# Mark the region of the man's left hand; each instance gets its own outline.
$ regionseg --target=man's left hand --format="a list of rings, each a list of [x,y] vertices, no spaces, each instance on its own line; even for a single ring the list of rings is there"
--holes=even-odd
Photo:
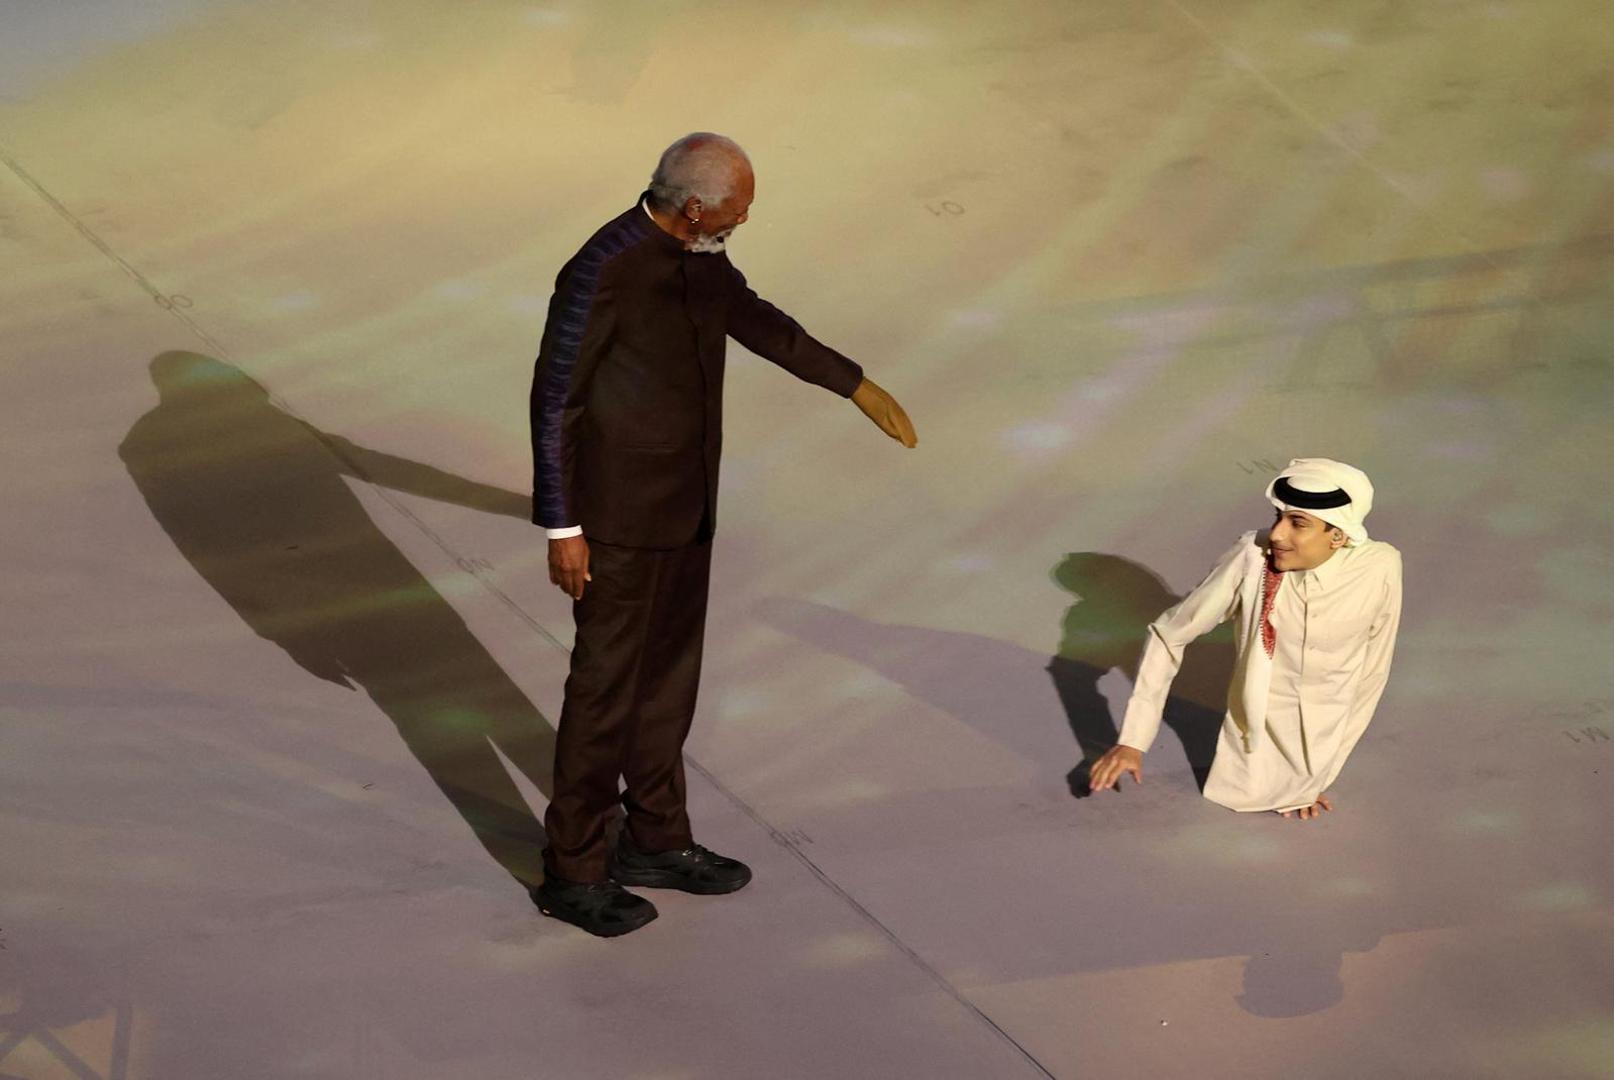
[[[888,393],[871,380],[864,378],[852,395],[852,400],[862,412],[887,434],[909,448],[917,447],[917,438],[912,422],[898,402]]]

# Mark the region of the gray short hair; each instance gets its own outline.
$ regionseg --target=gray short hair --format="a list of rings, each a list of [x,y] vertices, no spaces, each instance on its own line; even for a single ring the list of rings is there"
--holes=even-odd
[[[674,211],[681,209],[690,198],[699,198],[704,205],[713,206],[725,201],[733,192],[737,163],[749,164],[749,158],[738,144],[727,137],[709,132],[695,132],[678,139],[663,152],[651,180],[649,190],[652,203],[659,209]]]

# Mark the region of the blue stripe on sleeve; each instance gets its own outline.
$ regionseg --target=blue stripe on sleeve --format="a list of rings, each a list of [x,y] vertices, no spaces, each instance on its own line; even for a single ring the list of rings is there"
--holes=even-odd
[[[597,235],[575,258],[564,298],[556,316],[559,320],[553,335],[553,348],[539,393],[540,399],[536,487],[539,524],[550,529],[578,525],[563,485],[564,462],[562,418],[581,344],[598,292],[600,276],[607,263],[647,235],[648,219],[638,210],[634,216]]]

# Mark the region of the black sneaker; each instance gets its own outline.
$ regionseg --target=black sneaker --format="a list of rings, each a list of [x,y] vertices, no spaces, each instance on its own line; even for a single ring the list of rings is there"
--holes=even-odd
[[[718,855],[700,845],[652,854],[638,851],[623,831],[608,872],[612,880],[622,885],[675,889],[694,894],[710,895],[732,893],[746,886],[753,877],[750,869],[739,861]]]
[[[545,880],[529,894],[543,914],[569,923],[599,937],[613,937],[629,933],[646,925],[657,917],[658,911],[651,902],[625,890],[616,882],[582,883],[546,876]]]

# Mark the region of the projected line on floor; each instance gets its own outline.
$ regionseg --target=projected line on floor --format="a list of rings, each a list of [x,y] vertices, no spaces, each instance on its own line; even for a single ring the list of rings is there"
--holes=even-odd
[[[685,762],[738,810],[767,832],[774,842],[788,851],[823,885],[840,899],[954,1000],[1009,1045],[1041,1075],[1053,1080],[1054,1076],[1032,1053],[972,1001],[919,953],[826,872],[801,849],[797,838],[774,827],[747,802],[727,787],[710,771],[686,753]]]
[[[21,164],[5,145],[0,143],[0,160],[20,181],[37,195],[86,240],[131,279],[159,305],[180,320],[198,338],[211,349],[224,353],[224,346],[208,333],[184,311],[193,305],[190,298],[178,295],[170,296],[157,287],[148,277],[122,257],[59,200]]]
[[[1380,167],[1361,149],[1328,124],[1315,116],[1260,68],[1249,55],[1224,41],[1197,15],[1179,0],[1164,1],[1197,30],[1229,64],[1255,81],[1281,104],[1283,108],[1320,137],[1346,154],[1419,211],[1430,216],[1467,248],[1475,251],[1477,257],[1499,273],[1504,269],[1474,238],[1452,224],[1418,197],[1408,185]]]

